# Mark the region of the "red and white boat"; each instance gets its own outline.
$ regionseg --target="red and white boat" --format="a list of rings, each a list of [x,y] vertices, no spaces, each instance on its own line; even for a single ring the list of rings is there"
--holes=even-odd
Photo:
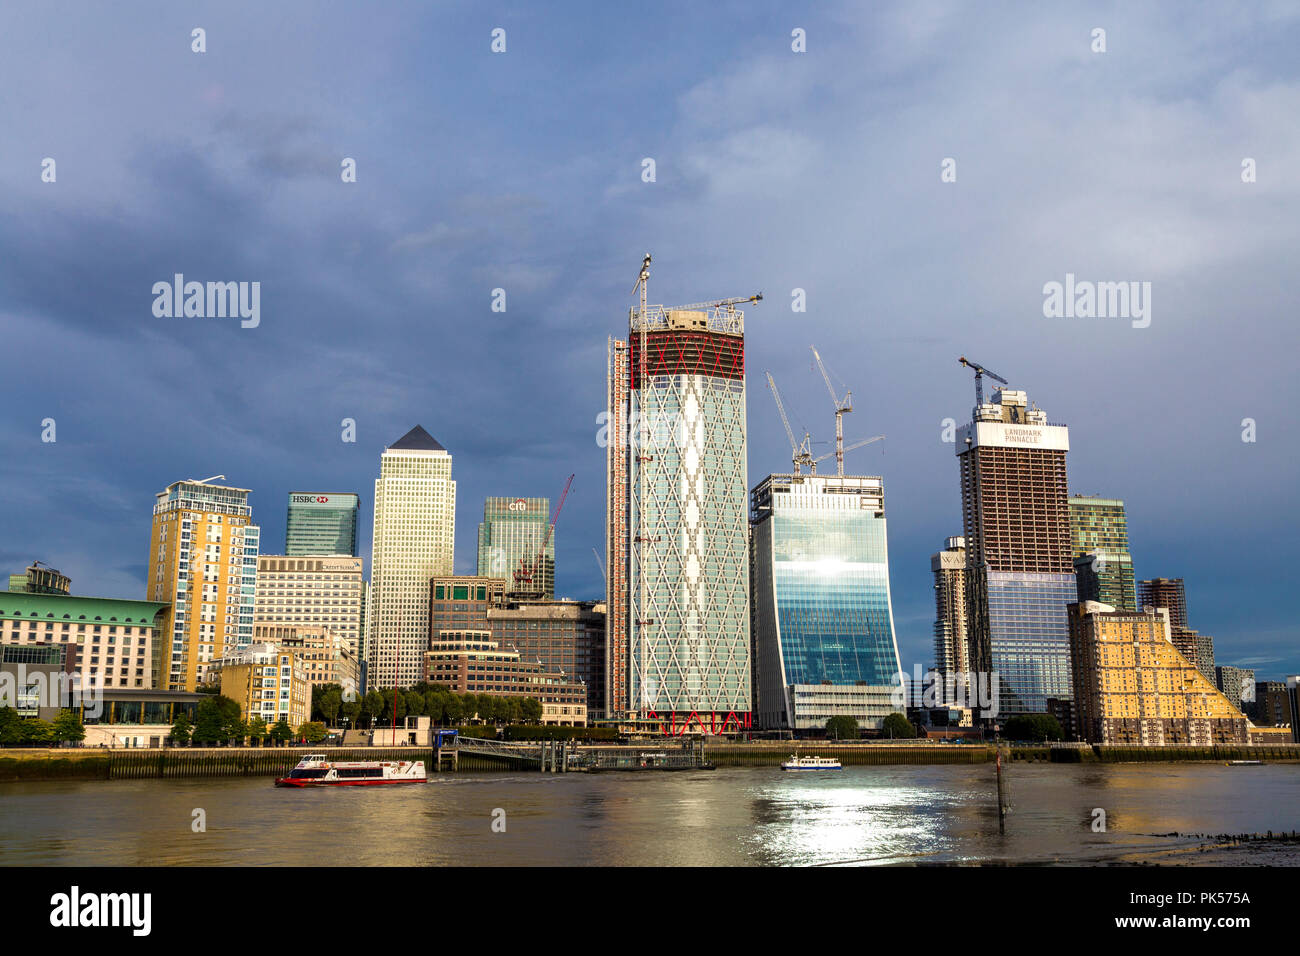
[[[361,786],[408,783],[427,783],[427,775],[423,761],[367,761],[339,762],[329,761],[324,754],[304,756],[288,776],[275,779],[275,787],[339,786]]]

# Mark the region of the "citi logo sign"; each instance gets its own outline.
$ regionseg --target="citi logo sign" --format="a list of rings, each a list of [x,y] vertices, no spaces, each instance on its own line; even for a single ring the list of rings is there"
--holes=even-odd
[[[148,936],[151,931],[151,893],[81,893],[78,886],[73,885],[68,893],[56,893],[51,898],[50,924],[55,927],[66,928],[93,927],[129,927],[136,937]]]
[[[520,498],[515,500],[508,505],[508,511],[514,513],[527,511],[527,503],[525,499]]]
[[[151,293],[155,296],[152,313],[156,317],[241,318],[241,328],[256,328],[260,323],[260,282],[185,282],[183,274],[177,273],[171,283],[160,281],[153,284]]]

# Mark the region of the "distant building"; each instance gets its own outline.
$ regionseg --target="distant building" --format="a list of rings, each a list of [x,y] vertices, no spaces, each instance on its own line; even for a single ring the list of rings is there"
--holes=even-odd
[[[901,711],[900,666],[893,624],[882,478],[823,475],[770,475],[751,491],[751,602],[757,726],[763,729],[822,730],[832,716],[852,716],[862,729],[879,729],[888,713]]]
[[[312,687],[334,684],[340,685],[344,694],[361,695],[360,663],[350,643],[327,628],[315,626],[272,624],[260,624],[255,627],[255,642],[269,644],[294,653],[295,661],[302,670],[307,681]]]
[[[170,738],[173,725],[183,714],[192,725],[196,720],[198,706],[205,696],[195,692],[172,691],[155,689],[110,689],[103,691],[96,708],[84,707],[81,714],[86,733],[83,743],[85,747],[130,748],[159,748]]]
[[[546,671],[564,674],[571,680],[583,683],[587,691],[586,707],[588,718],[599,718],[605,716],[605,606],[603,602],[562,600],[548,601],[512,601],[487,610],[487,620],[493,639],[503,647],[518,651],[522,660],[539,662]]]
[[[958,430],[956,448],[960,469],[967,564],[967,609],[972,637],[972,663],[975,671],[997,676],[999,717],[1046,712],[1048,699],[1071,697],[1070,652],[1066,607],[1077,600],[1067,489],[1068,427],[1048,423],[1044,412],[1028,403],[1026,392],[1003,387],[994,391],[992,401],[973,408],[973,421]]]
[[[452,478],[452,455],[418,424],[381,454],[380,477],[375,482],[373,543],[366,643],[367,684],[372,687],[409,687],[422,680],[429,633],[429,582],[432,577],[453,573],[456,483]]]
[[[960,681],[966,694],[963,700],[970,701],[965,676],[972,671],[969,624],[966,601],[966,575],[967,567],[965,539],[959,535],[946,538],[945,549],[932,555],[931,562],[936,609],[934,628],[934,641],[935,669],[948,681]]]
[[[19,592],[69,595],[70,591],[70,578],[57,570],[44,565],[38,561],[27,568],[24,574],[9,575],[8,591]]]
[[[1254,702],[1255,694],[1255,671],[1228,665],[1219,665],[1215,667],[1216,685],[1222,693],[1244,713],[1249,713],[1247,707]]]
[[[1291,727],[1290,706],[1286,681],[1257,681],[1255,685],[1255,699],[1253,707],[1248,712],[1253,722],[1262,727]]]
[[[285,625],[309,628],[323,628],[344,642],[354,659],[360,657],[364,592],[363,559],[351,556],[318,554],[297,556],[259,555],[254,620],[255,629],[260,626]]]
[[[429,583],[429,630],[426,645],[437,639],[441,631],[489,630],[488,610],[504,604],[506,584],[505,579],[483,576],[459,575],[447,575],[432,578]]]
[[[210,681],[219,685],[221,694],[238,702],[245,720],[260,717],[269,727],[283,718],[294,732],[311,717],[311,688],[298,653],[269,643],[259,643],[236,649],[229,655],[215,662],[211,670]]]
[[[163,638],[168,604],[154,601],[126,601],[114,599],[9,591],[0,593],[0,644],[72,646],[77,649],[76,659],[82,689],[148,688],[153,685],[154,645]]]
[[[286,556],[337,555],[357,556],[357,533],[360,497],[353,493],[289,492],[286,528]]]
[[[1286,677],[1286,690],[1292,735],[1292,741],[1300,743],[1300,675],[1291,675]]]
[[[1138,586],[1138,599],[1141,607],[1169,608],[1170,630],[1188,629],[1187,605],[1183,578],[1157,578],[1139,581]]]
[[[628,461],[630,446],[628,440],[629,391],[631,383],[628,342],[610,337],[608,341],[607,366],[607,403],[605,429],[607,475],[605,544],[606,566],[606,714],[611,718],[623,719],[631,716],[628,656],[629,652],[629,516],[630,499]]]
[[[80,699],[80,678],[77,662],[78,647],[74,644],[6,644],[0,645],[0,706],[14,709],[19,717],[31,717],[51,722],[62,709],[76,709]]]
[[[587,718],[586,704],[587,687],[570,676],[547,670],[540,664],[522,659],[518,651],[502,647],[488,630],[441,631],[425,655],[427,680],[431,683],[445,685],[458,694],[470,693],[538,699],[542,706],[541,723],[585,726]]]
[[[1167,607],[1139,612],[1117,610],[1096,601],[1070,605],[1069,618],[1074,692],[1073,703],[1076,730],[1087,742],[1155,746],[1174,744],[1209,745],[1223,743],[1249,743],[1249,722],[1230,701],[1169,643],[1169,616]]]
[[[1078,600],[1083,601],[1092,600],[1111,605],[1121,610],[1138,610],[1132,559],[1129,549],[1127,519],[1123,500],[1079,495],[1071,495],[1068,500],[1073,560],[1077,578]]]
[[[170,604],[154,645],[153,677],[160,689],[194,691],[205,679],[210,663],[251,642],[261,529],[253,523],[248,490],[215,484],[210,481],[187,480],[174,482],[155,496],[149,564],[146,569],[149,600]]]
[[[555,566],[555,535],[548,535],[550,516],[549,498],[520,498],[490,497],[485,500],[483,520],[478,528],[478,575],[505,579],[507,593],[550,600],[554,598]]]

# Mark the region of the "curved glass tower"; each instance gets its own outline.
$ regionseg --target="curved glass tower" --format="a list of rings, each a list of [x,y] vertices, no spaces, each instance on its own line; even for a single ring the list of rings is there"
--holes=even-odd
[[[885,716],[894,709],[900,669],[892,617],[882,480],[875,477],[803,475],[772,475],[751,492],[751,571],[757,724],[764,729],[822,729],[831,716],[851,716],[864,728],[879,728]]]

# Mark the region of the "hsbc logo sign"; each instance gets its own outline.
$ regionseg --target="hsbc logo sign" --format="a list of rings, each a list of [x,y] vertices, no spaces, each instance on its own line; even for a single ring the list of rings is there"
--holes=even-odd
[[[302,505],[325,505],[333,503],[334,496],[323,494],[318,495],[308,494],[292,494],[290,497],[291,504]],[[349,504],[352,502],[340,502],[340,504]]]

